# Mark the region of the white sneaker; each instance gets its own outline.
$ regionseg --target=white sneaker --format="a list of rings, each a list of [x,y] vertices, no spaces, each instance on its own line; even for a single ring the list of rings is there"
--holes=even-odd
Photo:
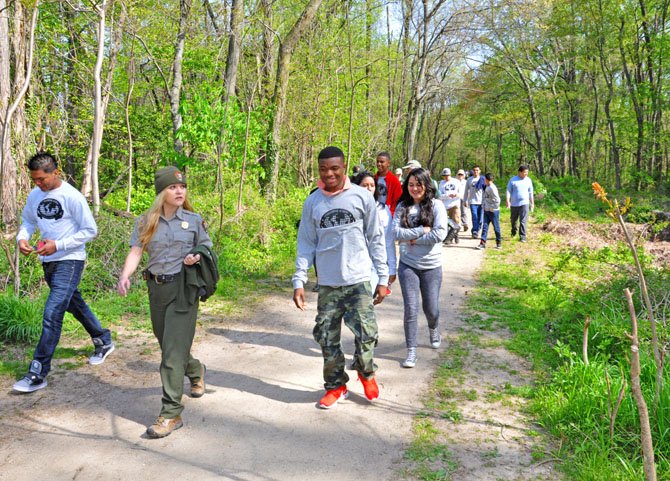
[[[47,382],[45,378],[40,377],[32,373],[28,373],[25,377],[18,381],[13,385],[13,390],[18,392],[27,393],[33,392],[47,387]]]
[[[434,349],[438,349],[440,347],[441,343],[441,336],[439,332],[439,329],[435,328],[437,329],[429,329],[429,335],[431,347]]]
[[[112,353],[115,349],[114,343],[109,343],[111,344],[105,345],[96,344],[94,353],[89,359],[89,363],[92,365],[98,365],[103,363],[108,355]],[[93,342],[97,341],[97,339]]]
[[[408,368],[412,368],[415,367],[417,359],[416,348],[408,348],[407,353],[407,358],[402,363],[402,367]]]

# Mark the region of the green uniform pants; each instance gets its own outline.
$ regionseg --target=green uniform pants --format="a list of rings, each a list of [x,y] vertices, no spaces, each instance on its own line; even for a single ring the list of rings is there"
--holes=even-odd
[[[195,332],[198,306],[198,301],[186,312],[175,312],[177,292],[180,278],[173,282],[158,284],[153,280],[147,280],[152,325],[153,331],[161,347],[161,358],[160,373],[163,389],[162,406],[160,415],[170,419],[176,417],[182,412],[184,407],[182,402],[184,375],[193,381],[199,380],[202,374],[203,368],[200,361],[192,357],[190,352]]]
[[[356,350],[354,361],[354,368],[366,379],[372,378],[377,367],[374,361],[374,350],[378,341],[378,331],[372,299],[372,293],[369,281],[349,286],[338,287],[320,286],[319,290],[316,323],[313,331],[314,339],[321,345],[324,362],[323,373],[325,390],[332,390],[348,383],[349,377],[345,371],[345,358],[341,348],[341,327],[343,318],[345,325],[354,333]]]

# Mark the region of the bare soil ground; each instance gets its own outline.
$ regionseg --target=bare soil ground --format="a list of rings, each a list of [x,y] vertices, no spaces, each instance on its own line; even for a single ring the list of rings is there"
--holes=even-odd
[[[0,392],[0,480],[154,480],[170,478],[185,480],[379,480],[411,479],[403,454],[412,439],[413,417],[421,407],[444,348],[435,351],[429,347],[427,328],[421,316],[419,362],[414,370],[399,367],[405,355],[401,291],[396,283],[391,296],[378,307],[380,342],[376,352],[381,398],[372,404],[364,398],[362,387],[350,370],[350,398],[326,412],[315,405],[322,394],[322,356],[311,336],[317,296],[310,293],[308,310],[304,314],[293,307],[289,290],[279,290],[245,318],[232,320],[223,318],[205,304],[193,352],[208,365],[207,394],[198,400],[185,396],[184,428],[163,439],[148,440],[143,433],[158,413],[161,393],[158,369],[160,354],[151,335],[113,327],[118,333],[117,349],[102,366],[82,365],[74,369],[65,369],[67,360],[56,362],[46,389],[25,396],[11,393],[12,378],[0,379],[4,388]],[[465,322],[463,308],[468,292],[474,288],[483,253],[474,249],[477,241],[464,238],[459,246],[444,247],[444,280],[442,288],[442,317],[447,343],[468,342],[464,374],[453,382],[461,392],[475,391],[478,396],[463,396],[458,408],[464,417],[458,423],[442,419],[437,422],[449,443],[456,469],[451,479],[463,481],[559,479],[550,462],[534,462],[531,452],[544,449],[524,413],[522,400],[507,396],[505,402],[491,395],[509,385],[519,387],[533,381],[526,365],[499,345],[506,332],[481,331]],[[349,360],[354,338],[347,332],[343,344]],[[481,341],[464,341],[464,332],[478,335]]]
[[[555,219],[545,223],[541,228],[545,231],[560,236],[563,240],[563,244],[569,247],[585,247],[599,249],[608,246],[612,246],[618,242],[623,242],[625,238],[621,227],[617,224],[595,224],[584,221],[564,221]],[[649,226],[637,224],[625,224],[635,240],[643,245],[646,252],[651,255],[656,266],[666,268],[670,267],[670,242],[664,241],[649,241],[645,240],[648,235]]]

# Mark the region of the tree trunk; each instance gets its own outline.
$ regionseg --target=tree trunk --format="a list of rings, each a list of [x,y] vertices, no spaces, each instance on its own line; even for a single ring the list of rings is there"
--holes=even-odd
[[[516,71],[522,83],[525,92],[534,132],[536,142],[535,145],[537,166],[539,175],[543,176],[545,172],[544,163],[544,150],[542,132],[538,114],[536,109],[534,97],[531,86],[519,64],[513,57],[510,57]]]
[[[236,81],[241,50],[242,32],[242,22],[244,18],[243,0],[233,0],[231,9],[229,42],[228,49],[228,54],[224,79],[224,102],[228,102],[231,97],[235,96]]]
[[[408,110],[408,115],[405,139],[405,156],[407,160],[414,159],[416,139],[419,123],[419,119],[422,108],[423,100],[423,93],[425,82],[428,57],[428,45],[429,25],[430,17],[428,11],[428,0],[423,0],[423,10],[422,29],[419,36],[418,61],[419,66],[416,78],[413,79],[412,94]]]
[[[26,164],[26,156],[35,149],[31,141],[30,128],[26,119],[25,102],[25,95],[20,95],[20,90],[24,85],[29,86],[31,81],[27,78],[28,72],[32,71],[32,63],[30,59],[30,49],[34,47],[34,30],[32,26],[31,16],[22,2],[14,2],[14,26],[12,38],[12,49],[14,60],[14,90],[13,94],[15,98],[20,98],[12,117],[12,124],[10,128],[13,140],[10,140],[10,147],[13,151],[14,162],[17,166],[17,187],[20,192],[24,192],[30,189],[30,181],[25,169],[20,168]],[[33,16],[38,15],[35,11],[39,5],[38,1],[33,8]]]
[[[634,79],[632,77],[628,67],[627,56],[624,46],[623,39],[625,22],[622,17],[619,32],[619,47],[625,80],[632,103],[634,108],[637,126],[637,143],[635,155],[636,172],[640,172],[642,168],[642,163],[644,152],[645,132],[644,134],[645,115],[642,100],[638,94],[638,89]],[[638,179],[636,187],[640,189],[640,183]],[[643,67],[638,64],[635,69],[640,69]]]
[[[274,51],[275,37],[275,33],[272,28],[273,17],[272,4],[272,0],[261,0],[260,8],[264,22],[262,35],[263,45],[262,54],[261,77],[263,81],[260,90],[260,95],[261,99],[267,102],[271,101],[271,96],[274,89],[273,81],[274,77],[272,73],[275,69],[275,55]]]
[[[192,0],[180,0],[180,12],[179,27],[176,39],[172,68],[173,76],[172,83],[169,89],[170,111],[172,120],[173,132],[173,146],[176,153],[182,154],[183,150],[183,143],[177,136],[178,131],[181,127],[182,123],[182,117],[179,110],[180,104],[180,100],[183,77],[182,68],[186,34],[186,27],[191,8]]]
[[[105,54],[105,41],[106,17],[107,13],[113,5],[113,0],[109,3],[105,0],[96,8],[98,15],[98,48],[97,59],[94,71],[95,86],[94,91],[94,118],[93,131],[88,153],[84,177],[81,190],[84,195],[92,199],[94,216],[98,214],[100,209],[99,160],[106,114],[111,94],[114,71],[120,48],[125,20],[126,10],[122,8],[116,28],[110,27],[112,36],[109,54],[109,64],[104,86],[102,84],[102,66]]]
[[[6,113],[10,103],[11,87],[11,79],[10,75],[11,65],[9,38],[8,6],[6,0],[0,0],[0,40],[0,77],[0,176],[0,219],[3,231],[16,222],[17,206],[17,171],[15,162],[11,154],[10,143],[10,123],[6,122]]]
[[[289,68],[292,54],[304,31],[314,18],[323,0],[309,0],[303,12],[282,43],[279,52],[277,71],[277,77],[273,99],[275,109],[271,125],[271,134],[266,151],[266,165],[270,171],[267,177],[270,183],[265,185],[266,197],[273,202],[276,198],[279,173],[281,140],[281,129],[286,106],[289,78]]]

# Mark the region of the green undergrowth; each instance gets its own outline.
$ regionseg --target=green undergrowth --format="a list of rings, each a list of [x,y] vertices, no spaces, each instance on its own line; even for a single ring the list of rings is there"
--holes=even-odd
[[[269,205],[257,190],[246,188],[243,192],[243,208],[237,212],[238,191],[234,189],[236,178],[230,175],[223,198],[223,218],[219,214],[220,197],[211,193],[211,180],[189,181],[189,194],[195,210],[202,215],[219,257],[220,280],[215,294],[201,305],[199,323],[203,325],[245,317],[266,294],[280,293],[290,299],[290,281],[295,255],[296,224],[300,216],[302,204],[309,190],[295,188],[282,193],[276,203]],[[140,274],[144,262],[131,280],[132,286],[127,296],[122,298],[116,294],[115,285],[129,247],[129,241],[135,218],[115,215],[124,208],[123,196],[106,198],[110,208],[104,208],[96,219],[99,230],[99,236],[87,245],[88,261],[79,289],[105,327],[122,327],[125,332],[140,331],[151,334],[146,288]],[[10,288],[0,295],[0,373],[16,377],[24,373],[41,331],[42,311],[48,293],[40,264],[35,256],[21,257],[21,277],[20,292],[17,297]],[[78,349],[89,349],[88,335],[77,321],[67,314],[64,321],[63,335],[55,356],[69,360],[61,363],[65,368],[78,366],[79,359],[85,359]],[[153,194],[143,191],[138,194],[138,215],[151,201]],[[0,270],[10,272],[5,256],[0,259]],[[202,193],[197,190],[197,185],[203,185]]]
[[[537,387],[526,394],[531,400],[530,411],[537,422],[556,438],[556,456],[562,460],[560,467],[571,479],[583,481],[643,480],[638,412],[630,391],[629,340],[631,325],[623,289],[628,288],[633,292],[639,319],[642,370],[641,383],[649,409],[653,413],[655,368],[650,343],[650,329],[640,302],[639,286],[632,265],[632,255],[625,246],[613,240],[611,246],[602,249],[566,247],[562,241],[531,226],[530,243],[509,242],[502,252],[488,252],[480,274],[480,284],[468,302],[470,311],[484,312],[486,316],[471,316],[472,322],[482,324],[485,317],[510,330],[512,336],[506,344],[509,349],[531,361],[536,375]],[[670,464],[667,454],[670,450],[670,377],[666,375],[659,405],[651,421],[659,480],[670,480]],[[646,267],[646,276],[652,301],[657,308],[657,318],[667,320],[670,312],[667,297],[670,272]],[[610,434],[611,412],[624,382],[628,385]],[[582,357],[582,340],[585,319],[590,320],[587,366]],[[666,343],[670,334],[662,321],[657,332],[662,344]],[[640,249],[641,260],[649,266],[648,260]]]

